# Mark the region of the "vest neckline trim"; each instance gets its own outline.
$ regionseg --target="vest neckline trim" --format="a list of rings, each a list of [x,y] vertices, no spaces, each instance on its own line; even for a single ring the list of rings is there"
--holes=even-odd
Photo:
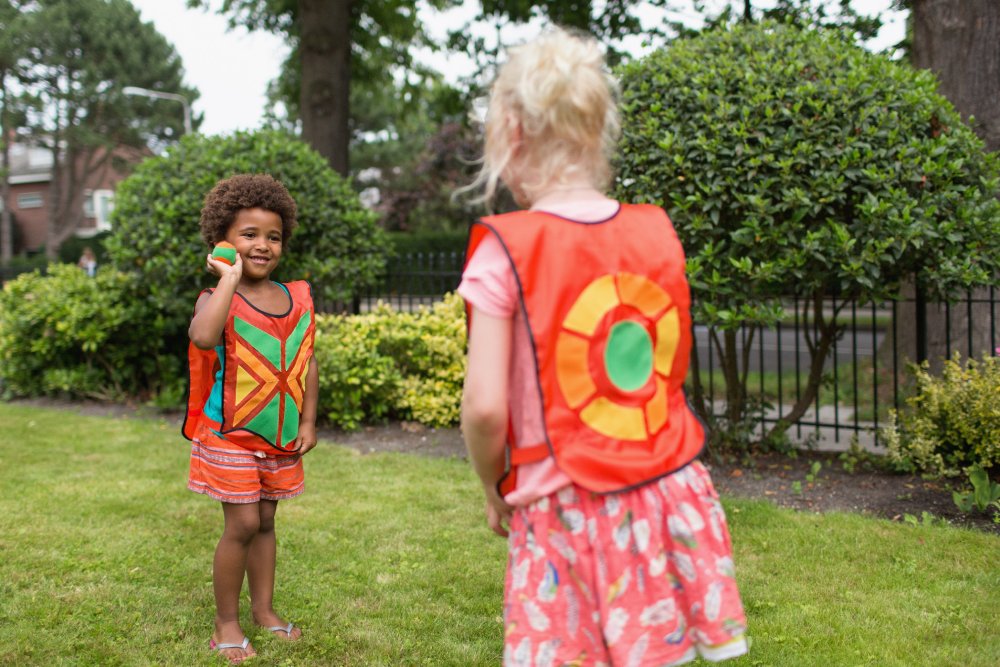
[[[278,314],[268,312],[258,307],[245,296],[237,291],[235,294],[241,298],[247,305],[262,315],[272,318],[278,319],[286,317],[291,313],[294,306],[294,300],[288,288],[283,284],[276,281],[270,281],[282,288],[288,298],[289,304],[287,309],[284,313]]]
[[[573,223],[584,225],[593,225],[606,223],[616,218],[622,212],[623,204],[619,201],[614,212],[607,217],[602,219],[587,221],[579,220],[565,216],[549,211],[541,209],[525,209],[524,212],[541,214],[553,217]]]

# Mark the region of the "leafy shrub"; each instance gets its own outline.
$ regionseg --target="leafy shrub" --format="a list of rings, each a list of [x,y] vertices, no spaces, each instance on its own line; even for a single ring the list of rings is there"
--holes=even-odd
[[[319,390],[318,417],[346,430],[354,430],[363,424],[381,421],[389,415],[402,378],[392,359],[379,351],[377,344],[379,315],[366,314],[353,316],[333,315],[319,315],[317,319],[315,355],[319,368]]]
[[[396,312],[383,303],[367,314],[346,316],[319,316],[317,325],[316,354],[320,369],[319,415],[341,428],[354,429],[361,425],[391,417],[418,421],[432,427],[452,426],[458,422],[465,365],[465,321],[461,298],[451,293],[441,302],[413,313]]]
[[[176,362],[162,354],[159,316],[153,304],[131,297],[137,289],[137,277],[103,268],[92,278],[73,265],[50,264],[47,277],[37,272],[26,273],[7,283],[0,294],[0,377],[5,393],[24,396],[63,394],[73,397],[112,399],[146,395],[159,389],[161,378],[175,376],[179,370]]]
[[[465,323],[463,301],[457,294],[451,293],[430,308],[422,308],[416,313],[396,313],[384,319],[378,343],[379,350],[393,359],[403,377],[395,407],[400,417],[409,418],[430,426],[448,426],[456,424],[459,419],[462,387],[465,373]]]
[[[1000,358],[987,356],[980,361],[969,359],[963,364],[957,352],[952,359],[945,362],[941,378],[929,374],[927,365],[912,367],[916,380],[916,394],[907,400],[908,409],[900,413],[891,412],[889,425],[880,432],[888,448],[890,462],[900,471],[953,476],[977,466],[987,470],[1000,464]]]
[[[143,288],[140,298],[147,298],[160,309],[170,344],[181,354],[185,348],[185,334],[197,293],[214,282],[203,266],[207,249],[200,237],[198,222],[206,193],[220,180],[237,173],[270,173],[286,186],[297,204],[299,224],[274,276],[276,280],[309,279],[317,300],[348,302],[358,288],[373,284],[384,265],[386,235],[377,227],[375,214],[364,208],[348,182],[331,169],[322,157],[300,141],[280,132],[265,131],[220,137],[187,135],[163,156],[147,160],[119,185],[112,220],[113,232],[104,244],[115,267],[141,275]]]
[[[813,304],[819,334],[808,389],[779,426],[787,429],[809,405],[821,381],[823,361],[838,333],[835,319],[824,318],[819,297],[835,293],[844,301],[894,299],[902,282],[918,272],[929,293],[938,296],[971,284],[991,284],[1000,273],[1000,204],[997,200],[1000,163],[936,88],[934,75],[852,45],[840,33],[766,22],[719,30],[672,42],[670,46],[621,68],[623,131],[617,167],[617,194],[624,199],[665,206],[686,249],[696,322],[722,330],[721,361],[727,384],[728,421],[738,424],[745,409],[745,364],[735,334],[743,324],[771,326],[782,316],[781,298],[797,294]]]

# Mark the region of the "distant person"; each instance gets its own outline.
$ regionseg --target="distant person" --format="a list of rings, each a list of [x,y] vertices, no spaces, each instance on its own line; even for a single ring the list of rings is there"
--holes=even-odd
[[[706,469],[697,459],[706,441],[704,428],[689,408],[682,390],[691,344],[690,301],[682,248],[666,214],[657,206],[619,203],[603,193],[610,180],[609,157],[618,135],[615,92],[596,41],[553,28],[529,44],[511,50],[492,87],[486,122],[484,163],[477,183],[491,200],[501,181],[525,210],[483,218],[473,226],[460,291],[470,311],[468,365],[462,404],[463,435],[474,467],[484,487],[488,525],[509,540],[504,602],[504,665],[676,665],[703,656],[713,662],[746,654],[745,618],[734,574],[730,537],[723,510]]]
[[[89,246],[84,246],[81,256],[78,261],[78,266],[85,271],[88,276],[94,277],[96,273],[97,263],[96,257],[93,251]]]
[[[304,280],[283,284],[270,280],[296,224],[296,205],[283,185],[268,175],[238,175],[219,182],[206,197],[201,217],[201,235],[210,246],[226,240],[237,249],[233,265],[207,256],[207,269],[219,277],[218,287],[201,292],[189,330],[190,395],[183,433],[192,443],[188,488],[222,502],[224,529],[215,551],[213,573],[216,613],[210,647],[235,665],[257,653],[239,623],[239,598],[245,574],[248,580],[252,621],[282,639],[297,640],[302,630],[278,616],[272,605],[276,564],[275,516],[279,500],[297,497],[304,489],[302,456],[315,446],[319,371],[313,355],[315,318],[310,286]]]

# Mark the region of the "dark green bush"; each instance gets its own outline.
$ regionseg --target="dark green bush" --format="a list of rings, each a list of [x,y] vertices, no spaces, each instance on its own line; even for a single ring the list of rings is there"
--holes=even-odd
[[[1000,270],[1000,206],[996,200],[1000,164],[936,89],[934,76],[844,42],[837,32],[804,30],[777,24],[741,26],[682,41],[622,68],[624,130],[618,167],[620,195],[666,206],[688,253],[688,273],[699,297],[698,321],[719,326],[741,321],[776,321],[775,297],[792,293],[811,295],[815,290],[879,298],[895,297],[900,280],[918,271],[927,287],[940,295],[973,283],[988,284]]]
[[[90,247],[94,253],[99,266],[107,263],[107,254],[104,245],[105,241],[111,235],[110,231],[102,231],[90,237],[85,237],[71,236],[59,247],[59,260],[64,263],[76,264],[79,260],[85,247]]]
[[[11,280],[21,274],[33,271],[37,271],[43,274],[47,271],[48,260],[43,253],[38,253],[30,256],[14,256],[10,262],[6,267],[0,267],[0,282],[5,282]]]
[[[468,238],[468,230],[459,231],[432,231],[410,232],[389,232],[389,238],[394,255],[401,256],[406,254],[419,252],[426,253],[451,252],[464,254]]]
[[[823,361],[839,331],[834,317],[822,310],[820,297],[831,294],[867,301],[896,298],[901,282],[917,274],[933,297],[970,285],[991,283],[1000,272],[1000,204],[997,199],[1000,164],[936,89],[934,76],[861,49],[833,31],[801,30],[792,26],[765,23],[738,26],[679,41],[621,69],[623,119],[617,190],[621,198],[665,206],[686,249],[696,321],[721,331],[717,340],[727,385],[728,422],[738,424],[745,406],[745,365],[735,335],[742,324],[771,326],[783,315],[781,297],[796,295],[815,305],[814,359],[807,391],[777,428],[783,429],[807,408],[821,379]]]
[[[65,395],[78,398],[121,399],[129,397],[148,397],[162,389],[162,379],[177,377],[179,366],[172,356],[162,354],[160,319],[154,304],[131,297],[139,287],[137,276],[103,268],[92,279],[74,265],[51,264],[45,277],[37,271],[23,274],[6,284],[0,294],[0,381],[5,393],[22,396]]]
[[[180,354],[184,348],[185,332],[198,291],[214,282],[203,266],[208,249],[200,237],[198,222],[205,195],[219,180],[237,173],[269,173],[284,183],[297,204],[299,224],[275,274],[275,280],[307,279],[312,282],[315,298],[348,302],[355,291],[374,282],[384,265],[387,243],[384,232],[377,227],[375,215],[363,207],[349,183],[334,172],[320,155],[301,142],[281,132],[264,131],[223,137],[187,136],[164,155],[145,161],[117,188],[112,234],[105,245],[115,267],[141,275],[143,291],[137,298],[147,298],[160,310],[167,336]]]

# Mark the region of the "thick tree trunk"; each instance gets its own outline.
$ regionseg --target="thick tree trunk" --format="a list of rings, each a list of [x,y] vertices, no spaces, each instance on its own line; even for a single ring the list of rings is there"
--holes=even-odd
[[[332,168],[345,177],[348,173],[350,131],[349,124],[349,109],[351,40],[350,36],[352,0],[299,0],[301,76],[300,110],[304,140],[326,158]]]
[[[1000,27],[1000,3],[995,0],[912,0],[913,31],[912,62],[914,66],[932,70],[940,80],[940,92],[951,101],[964,118],[975,116],[975,130],[990,151],[1000,151]]]
[[[0,109],[0,145],[2,145],[2,164],[0,164],[0,204],[1,209],[0,214],[0,266],[7,267],[13,256],[13,226],[11,210],[9,175],[9,148],[10,136],[8,104],[6,82],[6,70],[0,70],[0,97],[3,105]]]
[[[89,179],[96,183],[104,180],[110,168],[114,151],[109,147],[100,147],[81,152],[72,151],[61,156],[62,162],[57,158],[53,167],[53,175],[49,192],[50,202],[50,218],[46,238],[46,256],[51,261],[57,261],[60,247],[79,229],[83,221],[84,190]]]
[[[60,241],[59,237],[60,217],[60,204],[62,200],[63,184],[63,174],[62,161],[59,146],[59,134],[55,133],[52,139],[52,150],[53,160],[49,189],[47,194],[48,200],[48,219],[46,228],[45,251],[47,259],[51,262],[57,260]]]
[[[940,82],[939,91],[951,101],[964,118],[975,117],[974,129],[992,152],[1000,150],[1000,5],[997,0],[912,0],[913,41],[911,55],[914,66],[933,70]],[[992,353],[990,308],[987,304],[973,304],[971,319],[964,302],[947,307],[939,304],[927,304],[927,356],[933,368],[939,368],[941,359],[949,357],[957,349],[965,357]],[[894,355],[898,372],[905,377],[905,360],[917,361],[917,319],[912,285],[907,288],[906,301],[897,308],[897,350],[886,349],[892,338],[888,335],[880,353],[880,363],[892,363]],[[973,300],[988,299],[989,289],[973,290]]]

